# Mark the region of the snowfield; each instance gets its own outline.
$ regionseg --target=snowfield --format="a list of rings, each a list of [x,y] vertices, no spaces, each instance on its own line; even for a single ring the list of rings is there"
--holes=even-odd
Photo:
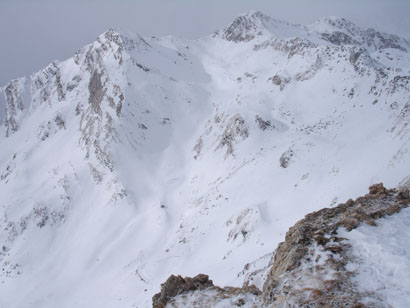
[[[410,208],[402,210],[399,214],[379,220],[377,227],[364,225],[350,232],[340,231],[339,234],[349,240],[353,248],[353,255],[355,262],[348,264],[347,269],[357,273],[354,279],[357,283],[361,292],[369,292],[378,296],[384,305],[396,308],[404,308],[410,306],[410,279],[408,274],[410,269],[410,242],[409,238],[410,230]]]
[[[191,40],[170,37],[152,38],[109,30],[64,62],[53,62],[43,70],[13,81],[0,89],[0,308],[45,307],[150,307],[152,297],[171,273],[186,276],[207,273],[217,285],[241,286],[248,271],[244,266],[249,263],[265,268],[270,259],[261,257],[271,254],[290,226],[310,212],[364,194],[370,184],[381,182],[393,188],[409,173],[410,122],[410,41],[397,36],[359,28],[345,19],[325,18],[311,25],[292,25],[256,12],[248,12],[212,36]],[[378,259],[372,259],[368,266],[376,269]]]

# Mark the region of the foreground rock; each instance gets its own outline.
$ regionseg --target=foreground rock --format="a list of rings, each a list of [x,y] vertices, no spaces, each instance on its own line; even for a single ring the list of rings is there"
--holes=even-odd
[[[246,303],[251,301],[254,302],[257,297],[261,293],[255,286],[246,286],[242,288],[237,288],[229,287],[221,288],[213,285],[213,283],[206,274],[200,274],[192,278],[171,275],[164,284],[161,285],[161,292],[153,296],[153,308],[176,307],[181,307],[181,305],[189,307],[193,306],[212,305],[214,303],[224,301],[228,303],[232,303],[238,306],[242,306]],[[194,301],[190,300],[194,297]]]
[[[190,277],[183,278],[180,276],[170,276],[165,283],[161,285],[161,293],[156,294],[153,298],[153,307],[158,308],[165,307],[169,300],[181,294],[185,293],[189,291],[194,291],[209,288],[214,286],[212,280],[209,280],[207,275],[200,274],[192,278],[188,278]]]
[[[396,189],[387,189],[381,184],[377,184],[370,187],[367,195],[348,201],[333,208],[327,208],[309,214],[290,228],[286,235],[285,241],[278,245],[272,264],[263,287],[263,291],[259,292],[254,286],[249,286],[245,283],[243,288],[220,288],[214,285],[207,275],[199,275],[193,278],[185,278],[172,276],[162,285],[161,292],[153,297],[153,308],[172,307],[233,307],[237,306],[252,307],[386,307],[389,303],[383,303],[371,294],[361,294],[352,278],[356,274],[345,267],[351,260],[351,246],[348,240],[338,235],[338,228],[344,228],[349,232],[364,223],[377,227],[377,220],[383,217],[397,213],[409,205],[409,185]],[[365,295],[367,300],[365,306],[361,300]]]

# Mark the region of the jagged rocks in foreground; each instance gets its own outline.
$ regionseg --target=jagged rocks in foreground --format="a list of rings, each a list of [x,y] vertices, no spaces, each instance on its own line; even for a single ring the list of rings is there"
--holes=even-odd
[[[222,288],[214,285],[207,275],[200,274],[192,278],[171,275],[166,282],[161,285],[161,292],[153,296],[153,308],[178,307],[191,307],[204,306],[215,307],[215,305],[232,306],[242,306],[246,303],[259,303],[261,291],[254,286],[245,286],[241,288],[228,287]]]
[[[337,229],[344,228],[349,232],[364,223],[377,228],[377,220],[397,213],[409,206],[409,185],[394,189],[387,189],[381,184],[377,184],[370,187],[367,195],[348,201],[333,208],[326,208],[309,214],[290,228],[286,235],[285,241],[278,245],[262,291],[246,282],[242,288],[220,287],[214,286],[207,276],[202,274],[192,278],[186,278],[171,276],[161,287],[161,292],[153,297],[153,308],[172,307],[313,307],[390,307],[389,303],[384,302],[375,294],[367,292],[361,292],[354,277],[358,273],[349,269],[348,264],[355,262],[349,240],[340,236]]]
[[[153,308],[163,308],[168,306],[173,307],[180,307],[181,305],[189,307],[195,306],[203,302],[212,306],[223,301],[225,305],[234,304],[241,307],[245,302],[245,297],[248,302],[258,300],[257,296],[262,293],[254,286],[245,286],[242,288],[237,288],[229,287],[221,288],[214,285],[207,275],[200,274],[192,278],[171,275],[164,284],[161,285],[161,292],[153,296]],[[191,298],[190,294],[194,294],[193,298]]]

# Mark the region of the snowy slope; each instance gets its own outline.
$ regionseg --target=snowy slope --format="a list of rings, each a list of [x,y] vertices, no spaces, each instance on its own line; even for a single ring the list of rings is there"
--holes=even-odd
[[[409,120],[410,43],[403,38],[360,28],[343,19],[329,18],[304,26],[277,21],[259,12],[248,12],[211,36],[193,41],[170,37],[150,38],[109,30],[64,62],[51,64],[39,72],[11,82],[0,90],[0,223],[1,271],[0,306],[8,307],[150,307],[152,296],[171,273],[192,276],[199,272],[207,272],[218,285],[242,285],[243,277],[237,277],[244,265],[272,252],[289,227],[306,213],[364,193],[370,184],[382,181],[388,186],[394,186],[408,174],[410,137]]]
[[[349,270],[359,272],[355,279],[359,287],[359,291],[365,293],[376,294],[385,306],[389,305],[396,308],[402,308],[409,307],[410,303],[410,280],[408,274],[410,267],[410,253],[409,238],[410,226],[409,222],[410,218],[410,210],[407,208],[397,215],[383,219],[376,229],[366,225],[364,225],[350,233],[344,231],[339,233],[348,239],[352,244],[354,253],[353,255],[356,260],[348,265]]]

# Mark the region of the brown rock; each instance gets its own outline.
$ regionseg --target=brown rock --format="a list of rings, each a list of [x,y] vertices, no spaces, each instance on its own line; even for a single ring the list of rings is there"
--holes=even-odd
[[[371,226],[377,226],[376,222],[372,219],[369,219],[365,221],[365,223]]]
[[[354,218],[349,217],[345,217],[347,218],[342,219],[340,223],[343,227],[344,227],[349,231],[350,231],[356,228],[360,223],[360,221]]]
[[[254,285],[251,285],[243,287],[244,291],[248,293],[250,293],[254,295],[260,295],[262,292]]]
[[[409,189],[407,188],[401,188],[399,191],[398,195],[398,199],[401,200],[406,200],[410,199]]]
[[[386,209],[386,214],[390,216],[400,211],[401,208],[400,205],[396,204]]]
[[[340,252],[344,249],[340,246],[336,245],[331,245],[333,246],[327,246],[323,249],[326,251],[329,251],[335,254],[338,253],[342,253]]]
[[[382,194],[386,193],[386,190],[382,183],[377,183],[379,184],[375,184],[369,187],[369,194],[373,195],[376,194]]]
[[[199,274],[193,278],[188,277],[182,278],[181,276],[177,276],[171,275],[165,283],[161,284],[161,292],[154,295],[152,299],[153,303],[153,308],[165,308],[169,300],[170,300],[178,295],[191,291],[200,290],[208,288],[213,287],[213,283],[208,276],[203,274]]]
[[[354,201],[351,199],[350,199],[345,203],[346,205],[346,206],[350,207],[354,205]]]
[[[318,245],[322,245],[323,246],[327,244],[330,240],[329,239],[324,237],[325,236],[316,236],[315,238],[315,242],[316,241]]]
[[[244,305],[245,304],[245,300],[242,298],[241,298],[237,300],[235,304],[235,305],[239,307]]]
[[[322,295],[322,291],[321,291],[317,289],[313,289],[310,294],[309,296],[309,300],[314,300],[318,298]]]

